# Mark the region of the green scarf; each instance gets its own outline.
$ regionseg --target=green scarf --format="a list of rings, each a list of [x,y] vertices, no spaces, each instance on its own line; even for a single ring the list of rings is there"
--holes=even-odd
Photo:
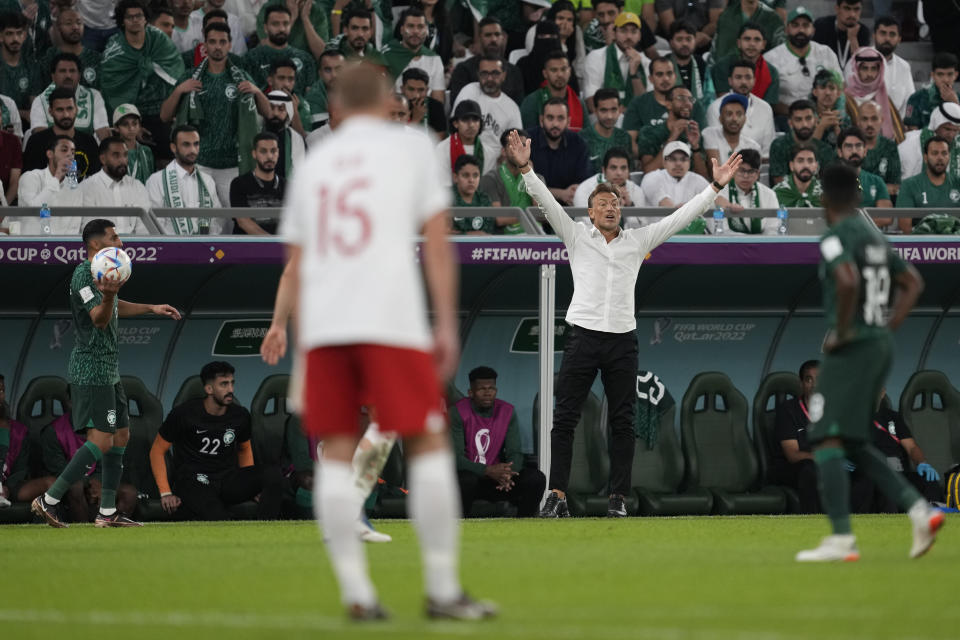
[[[506,163],[501,163],[499,167],[499,174],[509,198],[509,206],[515,207],[526,208],[532,205],[532,199],[526,191],[525,185],[521,173],[514,177],[506,167]],[[509,235],[515,235],[524,233],[523,227],[518,223],[514,223],[504,228],[504,234]],[[479,137],[476,144],[480,144]]]
[[[954,178],[960,178],[960,136],[954,138],[953,142],[950,146],[950,159],[947,174]],[[932,138],[936,133],[925,128],[921,131],[920,138],[920,150],[924,148],[928,140]]]
[[[822,190],[819,182],[816,177],[812,178],[810,184],[805,192],[800,192],[794,181],[792,173],[786,177],[786,179],[777,184],[774,188],[781,206],[788,207],[821,207],[820,197]]]
[[[145,184],[150,175],[154,172],[154,159],[151,150],[145,145],[137,143],[135,148],[127,150],[128,158],[128,174],[142,183]]]
[[[185,69],[181,54],[173,43],[162,31],[152,26],[147,26],[144,46],[138,50],[130,46],[122,32],[115,35],[109,41],[103,54],[99,74],[102,93],[107,101],[107,110],[111,111],[121,104],[130,103],[140,106],[142,97],[161,101],[166,96],[142,96],[141,93],[151,79],[155,76],[168,86],[165,90],[167,94],[176,85],[178,78],[183,75]]]
[[[76,129],[91,134],[94,130],[93,120],[94,116],[94,95],[90,89],[81,84],[77,88],[75,92],[75,98],[77,109],[75,124]],[[41,103],[44,108],[44,113],[46,117],[46,123],[47,127],[53,127],[53,120],[49,113],[49,96],[56,87],[52,82],[41,94]]]
[[[948,214],[931,214],[924,217],[919,224],[913,226],[912,234],[960,235],[960,220],[953,216]]]
[[[729,227],[732,231],[749,234],[762,234],[762,219],[757,218],[731,217],[727,219]],[[729,185],[729,199],[732,204],[739,204],[740,199],[739,190],[735,183],[732,180]],[[753,208],[760,208],[758,188],[755,183],[751,191],[753,198]]]
[[[259,132],[256,103],[252,94],[244,94],[240,93],[237,100],[238,117],[237,134],[238,168],[241,175],[253,170],[254,160],[252,156],[253,139]],[[176,126],[187,124],[199,127],[204,125],[204,116],[202,107],[194,91],[180,101],[176,117]],[[242,69],[228,60],[226,66],[234,83],[238,85],[248,80]],[[192,79],[199,80],[208,67],[209,59],[205,58],[193,71],[191,75]]]
[[[619,64],[617,52],[618,50],[617,45],[614,43],[606,47],[606,61],[605,65],[603,87],[617,90],[620,94],[621,102],[625,106],[629,104],[633,97],[632,78],[624,78]],[[638,70],[638,77],[645,82],[645,77],[642,66]]]
[[[697,59],[691,57],[691,85],[690,89],[694,103],[700,104],[705,110],[709,105],[715,92],[711,73],[707,73],[702,83]],[[683,82],[679,66],[674,56],[671,54],[669,58],[673,64],[678,86],[684,83]]]
[[[334,38],[327,44],[327,48],[339,50],[347,60],[360,59],[376,65],[386,66],[384,61],[381,55],[372,42],[368,42],[361,57],[356,53],[350,45],[348,40],[345,34],[340,34]]]
[[[163,171],[162,179],[163,185],[163,203],[165,207],[174,208],[184,208],[183,200],[181,196],[179,183],[176,172],[177,162],[170,162]],[[209,229],[210,217],[196,218],[178,218],[172,218],[175,234],[180,235],[197,235],[201,221],[205,221]],[[197,173],[198,191],[200,208],[213,208],[213,200],[198,169],[194,168]]]
[[[394,40],[385,44],[381,52],[384,62],[390,75],[395,79],[400,77],[402,73],[413,59],[419,56],[436,56],[437,54],[426,46],[421,45],[417,51],[412,51],[406,47],[399,41]]]

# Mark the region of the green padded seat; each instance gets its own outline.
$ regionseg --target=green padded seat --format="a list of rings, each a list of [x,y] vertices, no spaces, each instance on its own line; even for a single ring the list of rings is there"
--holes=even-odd
[[[130,418],[130,437],[124,457],[124,472],[122,481],[132,483],[141,495],[146,494],[148,498],[143,498],[139,501],[135,517],[143,521],[171,520],[175,519],[163,510],[160,503],[159,495],[150,464],[149,453],[161,425],[165,417],[162,404],[158,398],[146,388],[145,384],[139,378],[131,376],[122,376],[121,379],[128,402],[128,411]],[[169,473],[172,451],[168,451],[166,458]]]
[[[685,463],[679,439],[674,426],[676,407],[672,407],[661,417],[656,444],[649,451],[642,439],[636,442],[632,471],[632,486],[638,502],[637,512],[642,516],[705,515],[711,513],[714,499],[710,491],[702,488],[695,488],[689,491],[680,492],[685,472]]]
[[[787,399],[800,396],[802,392],[801,382],[797,374],[785,371],[769,373],[761,383],[753,400],[753,435],[761,470],[761,476],[765,485],[774,486],[783,492],[787,499],[787,510],[791,513],[800,513],[799,497],[794,488],[775,484],[772,480],[772,462],[780,445],[776,435],[776,407]]]
[[[941,486],[946,471],[960,461],[960,394],[943,372],[932,370],[925,370],[914,373],[905,386],[900,398],[900,409],[917,443],[923,451],[927,460],[941,475]]]
[[[760,483],[760,469],[755,450],[747,429],[748,411],[746,399],[725,374],[718,372],[705,372],[694,377],[681,402],[681,430],[685,450],[687,454],[688,486],[709,489],[715,497],[714,512],[722,514],[762,514],[783,513],[786,507],[786,498],[782,492],[774,488],[755,489]],[[702,408],[698,408],[698,402],[703,399]]]

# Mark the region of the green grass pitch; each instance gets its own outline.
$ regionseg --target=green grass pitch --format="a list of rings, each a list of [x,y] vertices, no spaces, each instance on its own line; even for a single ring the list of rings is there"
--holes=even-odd
[[[662,639],[743,640],[888,638],[925,640],[960,636],[960,608],[956,604],[959,518],[950,516],[936,546],[920,561],[907,560],[910,537],[907,516],[860,516],[853,520],[862,556],[859,564],[799,565],[792,560],[795,551],[816,544],[828,528],[824,517],[775,517],[468,521],[463,526],[462,573],[471,594],[499,602],[503,611],[497,620],[480,623],[429,623],[424,620],[418,549],[411,525],[404,521],[378,521],[377,527],[395,537],[392,544],[366,546],[382,600],[395,616],[389,623],[357,626],[345,621],[318,532],[312,522],[180,524],[152,524],[140,529],[100,530],[86,525],[59,530],[38,526],[0,526],[0,639],[50,638],[278,639],[307,638]]]

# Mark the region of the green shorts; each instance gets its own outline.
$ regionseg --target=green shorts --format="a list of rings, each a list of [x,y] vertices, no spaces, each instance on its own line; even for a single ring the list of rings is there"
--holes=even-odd
[[[820,368],[816,391],[810,402],[810,411],[813,422],[808,428],[808,439],[812,444],[833,437],[861,442],[870,440],[871,421],[892,362],[893,341],[891,336],[856,341],[825,357]]]
[[[72,419],[74,430],[78,431],[93,428],[106,433],[115,433],[118,428],[129,428],[129,421],[127,399],[122,384],[118,382],[113,385],[70,385],[72,410]]]

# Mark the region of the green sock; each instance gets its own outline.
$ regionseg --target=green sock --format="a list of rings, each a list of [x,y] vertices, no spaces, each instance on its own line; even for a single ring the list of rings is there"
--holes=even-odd
[[[91,467],[103,458],[102,452],[94,443],[87,441],[74,455],[47,493],[52,498],[59,501],[74,483],[83,478]]]
[[[902,474],[891,469],[886,460],[875,447],[869,444],[864,444],[850,450],[850,458],[877,486],[886,496],[896,501],[900,508],[906,511],[918,500],[922,499],[921,495],[905,478]]]
[[[123,469],[123,456],[126,448],[113,446],[103,457],[101,503],[100,507],[101,511],[108,510],[112,510],[116,508],[116,492],[119,485]]]
[[[844,449],[835,447],[820,448],[814,452],[814,459],[817,465],[819,485],[821,500],[832,526],[834,534],[850,534],[849,498],[850,488],[849,471],[847,470]]]

